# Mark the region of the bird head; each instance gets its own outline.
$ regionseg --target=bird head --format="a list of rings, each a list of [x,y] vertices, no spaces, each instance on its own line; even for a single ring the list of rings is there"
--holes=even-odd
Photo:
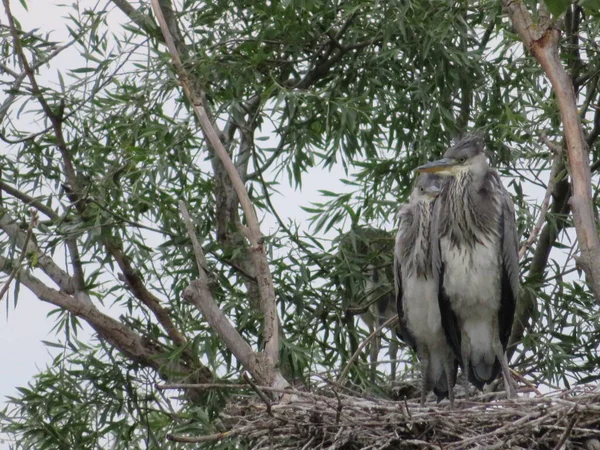
[[[413,191],[412,198],[417,201],[433,201],[440,194],[442,181],[441,177],[436,174],[428,173],[423,173],[418,177],[415,187]]]
[[[426,164],[416,168],[415,170],[424,173],[434,173],[441,176],[455,176],[469,172],[475,174],[484,175],[489,167],[484,149],[484,144],[482,138],[476,135],[468,135],[452,147],[446,151],[443,158]]]

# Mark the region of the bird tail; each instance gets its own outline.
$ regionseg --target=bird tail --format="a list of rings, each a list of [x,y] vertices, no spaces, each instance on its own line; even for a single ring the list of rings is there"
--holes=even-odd
[[[499,360],[495,357],[494,364],[488,364],[482,360],[476,364],[471,363],[469,366],[468,379],[478,390],[483,390],[484,385],[494,380],[498,375],[501,369]]]
[[[454,357],[450,349],[447,352],[441,351],[438,354],[434,353],[431,358],[430,365],[430,379],[433,385],[433,391],[436,396],[438,402],[448,397],[449,391],[455,386],[458,367],[458,362]],[[448,379],[445,366],[450,366],[450,370],[453,371],[452,382],[452,386],[448,387]]]

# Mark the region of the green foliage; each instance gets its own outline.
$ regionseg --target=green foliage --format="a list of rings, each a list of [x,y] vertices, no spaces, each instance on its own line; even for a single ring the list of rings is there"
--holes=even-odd
[[[246,126],[230,142],[230,152],[243,174],[260,215],[278,220],[278,228],[266,237],[283,331],[281,365],[286,377],[309,385],[315,375],[336,378],[368,331],[352,308],[366,305],[365,277],[374,260],[383,267],[389,286],[396,210],[409,197],[414,167],[443,153],[453,139],[471,127],[484,131],[491,158],[514,197],[522,241],[528,238],[540,211],[535,198],[546,188],[552,155],[539,138],[543,133],[560,147],[561,127],[557,106],[539,66],[523,52],[497,1],[301,1],[271,2],[236,0],[205,2],[182,0],[175,4],[185,49],[185,63],[195,82],[205,90],[207,104],[224,130],[226,123]],[[0,417],[0,429],[17,439],[16,448],[177,448],[165,440],[168,433],[217,433],[220,429],[215,417],[228,399],[240,399],[227,391],[175,397],[157,392],[153,385],[164,380],[192,380],[205,369],[221,382],[238,380],[242,368],[194,307],[182,300],[183,291],[198,275],[191,246],[178,210],[178,201],[185,200],[208,258],[214,299],[253,348],[261,347],[260,315],[255,290],[244,264],[247,248],[234,226],[237,213],[223,207],[217,168],[178,83],[157,28],[127,22],[113,7],[84,9],[77,3],[64,7],[70,38],[67,63],[54,60],[57,45],[44,30],[22,29],[21,42],[35,69],[43,96],[60,121],[64,144],[38,103],[27,79],[17,83],[9,71],[0,72],[0,84],[10,100],[0,106],[1,180],[55,211],[56,217],[43,216],[34,236],[40,248],[66,268],[67,240],[75,241],[81,255],[85,285],[94,303],[158,349],[154,367],[145,366],[112,348],[104,339],[81,339],[84,320],[60,308],[51,315],[63,352],[9,402]],[[515,368],[540,383],[562,386],[595,379],[591,369],[598,366],[598,316],[591,293],[574,271],[572,228],[566,209],[553,206],[547,219],[547,233],[521,261],[523,292],[532,298],[534,320],[512,358]],[[569,30],[578,33],[577,51],[565,40],[560,56],[573,78],[587,132],[594,134],[600,61],[595,43],[600,33],[600,22],[593,12]],[[324,179],[319,199],[301,205],[309,215],[308,224],[285,223],[271,201],[281,186],[302,187],[305,175],[315,167],[343,174],[346,193],[335,192]],[[160,300],[177,330],[188,339],[185,347],[178,345],[123,279],[110,245],[121,248],[145,287]],[[384,364],[379,366],[375,383],[365,355],[352,367],[350,382],[366,391],[386,396]],[[0,26],[0,62],[18,75],[22,71],[14,56],[9,29]],[[10,213],[24,230],[28,226],[27,203],[3,192],[1,209]],[[70,153],[83,201],[72,203],[63,152]],[[10,237],[0,232],[0,256],[14,260],[19,253]],[[401,377],[411,376],[413,355],[405,348],[400,358]],[[551,12],[573,18],[570,3],[547,1]],[[597,171],[600,157],[594,135],[589,157]],[[30,260],[29,269],[39,275],[38,261]],[[150,16],[146,1],[136,11]],[[595,10],[591,0],[583,6]]]

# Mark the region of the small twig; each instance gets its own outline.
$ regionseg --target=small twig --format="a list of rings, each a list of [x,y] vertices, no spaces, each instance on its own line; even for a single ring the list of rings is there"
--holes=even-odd
[[[206,261],[202,247],[199,242],[188,210],[183,199],[179,203],[180,211],[184,220],[187,232],[192,244],[197,265],[199,269],[207,273],[207,266]]]
[[[368,336],[361,344],[356,351],[352,356],[338,378],[338,383],[344,380],[351,366],[359,356],[361,351],[365,348],[367,344],[373,340],[384,328],[389,327],[396,324],[400,318],[396,315],[389,319],[381,325]]]
[[[248,372],[244,372],[242,375],[243,378],[257,394],[266,405],[267,413],[271,416],[273,416],[271,409],[272,405],[269,399],[252,380],[250,375]]]
[[[573,416],[563,434],[558,442],[554,448],[554,450],[560,450],[568,438],[577,422],[578,422],[579,418],[576,414],[575,416]]]
[[[338,405],[336,411],[336,417],[335,421],[336,425],[339,424],[341,418],[341,414],[343,407],[341,400],[336,390],[335,389],[331,389],[334,394],[338,402]]]
[[[18,260],[12,270],[9,276],[4,285],[0,291],[0,302],[8,290],[11,282],[16,276],[24,260],[25,256],[27,252],[27,247],[30,241],[33,234],[33,229],[37,226],[38,218],[37,211],[31,207],[30,212],[30,220],[22,250]]]
[[[539,214],[535,225],[525,243],[520,248],[518,256],[519,260],[524,256],[528,248],[532,246],[536,241],[543,226],[549,209],[550,201],[554,188],[562,155],[562,149],[550,142],[546,134],[542,134],[541,139],[549,148],[553,154],[552,166],[544,198],[541,205]]]
[[[233,431],[223,432],[209,435],[199,436],[187,436],[168,434],[166,438],[170,441],[184,443],[195,443],[212,442],[224,439],[230,437],[234,435]]]
[[[518,372],[514,369],[509,369],[513,376],[514,376],[524,383],[524,384],[532,389],[536,394],[536,395],[541,396],[542,394],[537,388],[537,387]]]

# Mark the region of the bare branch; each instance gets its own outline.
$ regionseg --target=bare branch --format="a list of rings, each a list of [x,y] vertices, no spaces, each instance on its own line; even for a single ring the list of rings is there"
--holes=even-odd
[[[139,300],[150,309],[173,342],[181,346],[185,345],[188,341],[185,337],[176,327],[172,321],[167,310],[162,307],[158,298],[147,289],[136,270],[133,268],[129,259],[120,246],[108,239],[104,239],[104,244],[119,266],[130,289]]]
[[[504,4],[516,29],[525,45],[542,66],[552,86],[557,99],[565,134],[573,192],[569,201],[572,208],[581,255],[577,261],[585,271],[587,281],[598,303],[600,303],[600,241],[594,216],[591,189],[591,176],[587,144],[584,135],[577,107],[572,81],[562,65],[558,52],[560,32],[554,28],[548,16],[541,10],[539,16],[539,23],[534,24],[529,13],[523,3],[518,0],[504,0]]]
[[[182,214],[188,235],[192,243],[193,248],[197,266],[202,275],[203,274],[206,275],[207,271],[207,266],[206,261],[202,247],[198,241],[192,221],[190,215],[184,202],[180,201],[179,205],[181,214]]]
[[[162,41],[163,37],[152,20],[151,16],[147,15],[136,9],[126,0],[111,0],[111,2],[117,6],[123,13],[129,17],[129,19],[154,38],[158,39]]]
[[[550,203],[550,201],[558,173],[562,156],[562,148],[556,146],[549,141],[545,134],[541,138],[549,147],[554,155],[550,174],[544,198],[541,205],[539,214],[535,225],[531,232],[529,237],[525,243],[520,248],[518,255],[519,261],[524,256],[526,252],[536,241],[546,219]]]
[[[251,245],[251,256],[256,268],[256,278],[261,300],[261,309],[264,319],[263,335],[265,344],[265,350],[267,357],[271,359],[273,364],[277,366],[279,359],[279,352],[278,319],[274,287],[263,244],[263,238],[255,210],[246,190],[244,183],[235,167],[204,107],[203,94],[197,91],[190,82],[190,78],[184,67],[175,42],[160,5],[160,0],[152,0],[152,6],[164,36],[182,87],[194,110],[204,133],[225,168],[237,195],[248,225],[246,233]]]

